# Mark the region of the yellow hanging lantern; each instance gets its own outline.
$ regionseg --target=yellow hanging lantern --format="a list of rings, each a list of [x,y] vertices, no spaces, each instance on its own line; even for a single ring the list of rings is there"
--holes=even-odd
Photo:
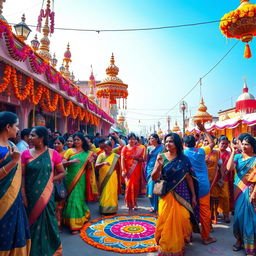
[[[210,115],[207,111],[207,107],[205,106],[203,98],[202,97],[200,103],[197,114],[193,117],[194,121],[194,123],[200,122],[201,123],[211,122],[212,120],[212,115]]]
[[[248,43],[252,41],[253,37],[256,36],[256,5],[254,4],[249,3],[249,0],[240,0],[240,5],[237,9],[226,14],[222,17],[220,24],[220,29],[223,34],[228,38],[233,38],[238,39],[245,43],[246,43],[244,54],[244,58],[251,58],[252,56],[249,44]]]

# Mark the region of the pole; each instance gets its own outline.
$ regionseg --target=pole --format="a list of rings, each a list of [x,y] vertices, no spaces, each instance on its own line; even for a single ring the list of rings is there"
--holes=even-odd
[[[185,109],[183,109],[183,136],[185,136]]]
[[[32,119],[32,125],[34,128],[35,124],[35,105],[33,105]]]

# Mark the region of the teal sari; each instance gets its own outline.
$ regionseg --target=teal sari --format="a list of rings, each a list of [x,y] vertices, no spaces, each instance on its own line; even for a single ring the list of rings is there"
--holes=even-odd
[[[30,251],[30,235],[28,222],[26,212],[23,203],[22,195],[21,190],[21,179],[22,175],[21,173],[20,162],[7,174],[1,175],[0,180],[0,255],[7,256],[11,255],[28,256]],[[8,164],[12,159],[6,147],[0,147],[0,168],[1,168]]]
[[[255,206],[251,203],[250,199],[251,193],[256,183],[256,171],[255,167],[256,161],[256,157],[252,157],[243,161],[242,154],[236,155],[234,160],[236,164],[236,169],[237,171],[235,176],[234,185],[235,208],[234,223],[233,228],[234,236],[241,241],[243,241],[244,247],[246,254],[255,254],[256,252],[255,242],[256,238],[256,217]]]
[[[147,182],[147,196],[149,197],[152,208],[156,211],[158,210],[158,196],[154,195],[153,192],[155,182],[152,180],[151,176],[158,154],[162,152],[164,148],[164,146],[160,144],[161,145],[157,145],[155,148],[150,146],[147,151],[148,151],[148,160],[146,166],[145,171]]]
[[[52,181],[54,173],[52,162],[52,150],[47,150],[35,158],[33,158],[25,165],[25,190],[28,203],[27,210],[29,221],[32,243],[30,256],[46,256],[61,255],[62,249],[55,212],[56,207],[54,198],[53,181]]]

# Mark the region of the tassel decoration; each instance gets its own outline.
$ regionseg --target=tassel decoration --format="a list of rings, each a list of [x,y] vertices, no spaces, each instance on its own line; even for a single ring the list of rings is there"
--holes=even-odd
[[[246,42],[244,53],[244,58],[248,58],[248,59],[252,57],[252,55],[249,44],[247,43]]]

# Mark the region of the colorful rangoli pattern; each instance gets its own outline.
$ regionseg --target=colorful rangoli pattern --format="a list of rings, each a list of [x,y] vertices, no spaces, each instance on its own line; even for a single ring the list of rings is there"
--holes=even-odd
[[[84,241],[100,249],[122,253],[139,253],[156,251],[158,248],[155,241],[154,236],[157,217],[152,215],[140,214],[120,214],[116,215],[97,219],[87,224],[82,228],[81,232],[81,236]]]

